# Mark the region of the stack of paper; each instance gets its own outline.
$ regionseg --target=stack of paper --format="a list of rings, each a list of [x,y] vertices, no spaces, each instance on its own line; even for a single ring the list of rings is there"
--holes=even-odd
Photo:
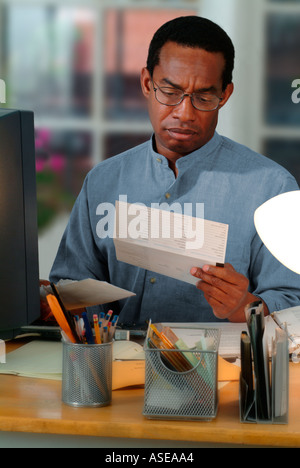
[[[7,354],[6,364],[0,364],[0,374],[10,374],[28,377],[55,380],[61,380],[62,376],[62,344],[58,342],[44,341],[33,341],[12,352]]]

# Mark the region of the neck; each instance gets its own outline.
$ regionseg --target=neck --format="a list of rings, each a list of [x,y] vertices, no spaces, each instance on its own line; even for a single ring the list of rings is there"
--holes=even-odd
[[[168,161],[169,166],[172,171],[174,172],[175,178],[177,178],[178,172],[176,165],[177,160],[184,156],[185,155],[178,154],[170,151],[157,145],[155,135],[153,138],[153,148],[155,152],[165,156]]]
[[[176,166],[176,160],[175,162],[170,160],[169,158],[168,161],[170,169],[172,169],[173,172],[175,176],[176,179],[178,175],[178,170]]]

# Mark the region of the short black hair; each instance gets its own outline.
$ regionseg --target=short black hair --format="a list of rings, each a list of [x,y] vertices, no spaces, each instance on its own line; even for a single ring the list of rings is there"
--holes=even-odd
[[[217,24],[205,18],[197,16],[182,16],[169,21],[160,27],[154,35],[149,47],[147,62],[147,69],[153,77],[154,68],[159,64],[160,56],[160,52],[163,46],[168,42],[174,42],[180,45],[194,48],[198,48],[215,53],[219,52],[223,54],[225,61],[225,67],[223,73],[223,90],[225,90],[228,84],[232,82],[232,74],[234,66],[235,52],[233,44],[230,38],[224,30]]]

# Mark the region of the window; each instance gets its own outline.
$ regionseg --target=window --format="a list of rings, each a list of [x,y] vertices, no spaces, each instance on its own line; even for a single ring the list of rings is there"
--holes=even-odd
[[[266,82],[265,84],[267,97],[265,111],[265,121],[270,125],[294,126],[300,124],[300,109],[292,102],[291,95],[291,84],[293,80],[300,77],[300,7],[298,14],[286,14],[270,13],[266,19]]]
[[[300,0],[285,2],[271,0],[265,4],[265,55],[264,92],[265,98],[263,112],[264,124],[261,135],[261,151],[291,172],[300,184],[300,134],[299,130],[300,120],[300,105],[292,102],[292,82],[300,77]]]
[[[0,0],[0,77],[7,85],[7,98],[6,107],[29,109],[35,111],[38,203],[40,270],[41,278],[47,278],[72,207],[86,174],[93,166],[107,157],[111,157],[150,138],[152,128],[148,118],[146,105],[140,89],[139,74],[146,61],[148,44],[156,29],[166,21],[180,15],[196,14],[202,0],[118,0],[114,2],[110,0],[65,0],[61,2],[57,0]]]
[[[35,111],[37,174],[39,209],[39,224],[41,228],[49,224],[60,210],[70,210],[81,187],[84,177],[94,164],[136,145],[150,138],[152,128],[148,119],[146,104],[140,88],[140,72],[146,61],[149,43],[156,29],[166,21],[180,15],[196,14],[196,10],[191,8],[192,1],[181,2],[171,1],[165,7],[165,1],[155,2],[154,7],[149,6],[149,2],[140,1],[138,9],[134,1],[119,2],[120,7],[112,7],[112,2],[76,2],[75,6],[66,1],[63,6],[57,0],[42,0],[38,3],[28,1],[0,0],[0,18],[2,27],[0,31],[0,75],[7,84],[7,107],[29,109]],[[187,8],[181,8],[186,2]]]
[[[4,13],[6,18],[4,36],[6,47],[4,52],[5,56],[5,66],[7,70],[8,98],[10,106],[34,109],[37,116],[71,117],[82,116],[90,116],[92,109],[92,85],[95,66],[93,60],[93,52],[95,40],[95,15],[91,10],[66,8],[53,6],[21,6],[17,5],[5,6]]]

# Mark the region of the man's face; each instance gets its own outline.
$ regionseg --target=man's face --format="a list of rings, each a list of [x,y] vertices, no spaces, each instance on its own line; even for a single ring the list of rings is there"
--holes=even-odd
[[[225,59],[221,53],[211,53],[199,48],[193,48],[181,46],[173,42],[167,42],[161,50],[159,64],[155,67],[152,79],[146,68],[142,69],[141,81],[143,93],[147,99],[150,119],[154,130],[157,148],[158,152],[173,161],[196,150],[206,144],[213,136],[217,124],[219,109],[226,103],[233,91],[233,84],[228,85],[226,89],[222,92],[222,77],[225,64]],[[174,87],[187,93],[204,92],[215,95],[223,99],[216,110],[207,112],[198,110],[193,107],[190,97],[185,97],[182,103],[176,106],[167,106],[160,103],[156,100],[152,80],[160,87]]]

